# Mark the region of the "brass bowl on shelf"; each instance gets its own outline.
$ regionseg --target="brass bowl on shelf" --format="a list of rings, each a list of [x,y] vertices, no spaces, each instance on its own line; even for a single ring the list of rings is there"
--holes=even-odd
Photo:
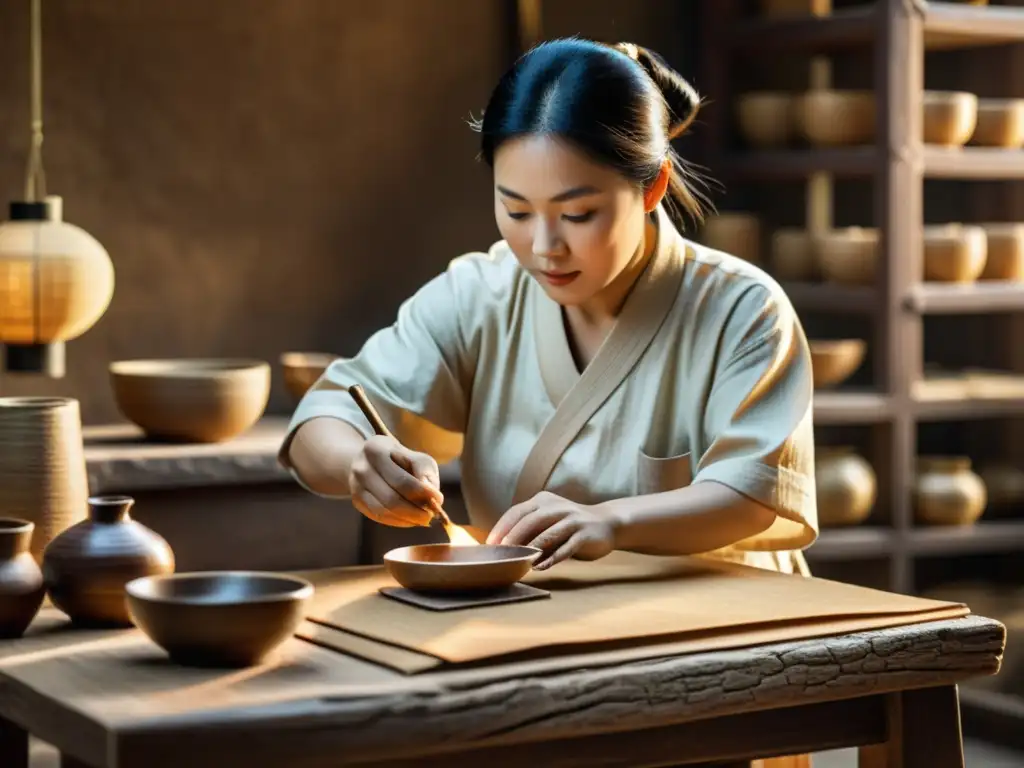
[[[987,241],[985,231],[982,227],[952,223],[941,225],[930,225],[923,228],[924,249],[923,260],[923,277],[925,281],[960,283],[973,283],[982,273],[986,264],[987,252]]]
[[[700,242],[710,248],[728,253],[756,265],[761,263],[760,243],[761,239],[761,220],[753,213],[737,212],[723,212],[709,216],[700,232]]]
[[[954,91],[926,91],[923,95],[923,143],[951,147],[962,147],[971,138],[976,126],[978,114],[978,98],[974,93]]]
[[[542,552],[537,548],[526,546],[495,545],[463,546],[442,543],[408,546],[391,550],[384,555],[385,567],[400,585],[413,591],[427,593],[461,593],[497,591],[511,586],[527,575]]]
[[[840,339],[836,340],[809,340],[814,388],[824,388],[838,385],[850,377],[862,363],[866,350],[866,341],[859,339]]]
[[[826,281],[849,285],[874,285],[879,255],[879,231],[875,228],[847,227],[830,230],[816,237],[817,245],[816,249],[819,270]]]
[[[754,91],[738,95],[736,102],[737,121],[740,133],[749,144],[755,147],[778,147],[787,145],[794,135],[793,116],[793,105],[794,95],[786,92],[766,91]]]
[[[313,585],[304,579],[289,575],[246,571],[212,571],[145,577],[133,580],[125,586],[128,608],[134,623],[157,645],[165,650],[173,662],[188,666],[215,667],[243,667],[259,664],[292,635],[305,617],[306,608],[315,591]]]
[[[303,352],[288,352],[281,355],[279,361],[282,369],[285,386],[290,395],[296,400],[300,400],[310,388],[323,374],[327,368],[339,356],[327,353]]]
[[[987,244],[987,255],[984,268],[978,280],[1024,281],[1024,223],[986,223],[979,225],[985,233]]]
[[[872,144],[877,138],[876,121],[877,103],[875,93],[869,90],[814,89],[795,96],[793,110],[795,131],[811,145],[826,147]],[[976,94],[960,91],[925,91],[922,97],[922,141],[927,144],[960,148],[970,140],[977,126],[979,103]]]
[[[971,145],[1018,149],[1024,146],[1024,99],[1014,98],[1012,99],[980,99],[978,103],[977,123],[970,141]]]
[[[819,273],[816,237],[803,228],[784,227],[774,231],[771,237],[770,246],[771,272],[780,281],[810,281],[818,279]]]
[[[811,145],[820,146],[864,145],[873,142],[875,133],[875,96],[870,90],[843,90],[821,89],[808,91],[797,96],[794,101],[794,122],[797,133]]]
[[[115,401],[121,413],[153,439],[180,442],[214,443],[232,438],[251,428],[264,413],[269,398],[271,379],[270,365],[266,361],[238,359],[154,359],[118,361],[110,364],[109,369]]]

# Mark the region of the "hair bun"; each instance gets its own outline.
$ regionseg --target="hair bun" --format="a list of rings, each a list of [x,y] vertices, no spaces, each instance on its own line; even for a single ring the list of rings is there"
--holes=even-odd
[[[655,83],[664,98],[669,111],[668,135],[671,140],[682,134],[694,120],[702,103],[700,97],[691,84],[670,66],[665,61],[659,54],[632,43],[619,43],[614,47],[639,63]]]

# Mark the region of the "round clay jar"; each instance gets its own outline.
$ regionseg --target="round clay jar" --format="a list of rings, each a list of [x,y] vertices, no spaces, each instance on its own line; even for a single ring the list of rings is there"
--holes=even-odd
[[[817,447],[815,461],[815,476],[819,522],[824,527],[850,526],[860,524],[870,515],[876,499],[877,484],[875,474],[870,464],[850,447]]]
[[[920,457],[914,485],[914,504],[915,518],[918,522],[931,525],[968,525],[974,523],[984,512],[987,502],[987,489],[980,477],[972,471],[969,457],[955,456],[951,457]]]
[[[67,529],[49,544],[44,552],[42,570],[49,595],[54,605],[69,616],[73,623],[88,626],[132,626],[132,621],[128,612],[124,587],[131,580],[146,576],[173,573],[175,566],[174,556],[166,540],[148,528],[131,519],[129,512],[135,500],[128,496],[100,496],[89,499],[89,515],[87,519]]]

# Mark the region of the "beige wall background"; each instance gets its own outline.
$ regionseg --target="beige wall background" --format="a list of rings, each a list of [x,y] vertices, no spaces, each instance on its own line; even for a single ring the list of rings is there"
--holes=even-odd
[[[390,322],[400,302],[462,251],[487,247],[496,238],[487,168],[475,162],[476,139],[465,120],[481,110],[496,79],[510,62],[509,24],[514,4],[500,0],[374,0],[47,0],[44,4],[45,157],[49,192],[65,197],[65,217],[101,239],[116,265],[117,285],[111,308],[95,327],[67,347],[68,376],[61,381],[0,375],[0,395],[59,394],[80,398],[86,424],[120,420],[109,391],[106,368],[111,360],[138,357],[245,356],[275,361],[283,350],[316,350],[352,354],[373,330]],[[656,48],[683,71],[692,71],[693,5],[665,0],[547,0],[544,13],[545,35],[589,35],[610,41],[631,40]],[[0,192],[4,203],[21,195],[28,138],[28,0],[0,2]],[[276,379],[269,411],[284,414],[293,406]]]

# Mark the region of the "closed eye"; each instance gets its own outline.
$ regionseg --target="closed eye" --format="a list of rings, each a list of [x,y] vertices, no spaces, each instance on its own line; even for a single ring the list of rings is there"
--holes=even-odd
[[[507,215],[514,220],[522,220],[526,218],[529,214],[526,212],[517,212],[507,211]]]
[[[564,215],[563,218],[568,221],[575,223],[584,223],[591,220],[595,216],[595,211],[590,211],[579,215]]]

